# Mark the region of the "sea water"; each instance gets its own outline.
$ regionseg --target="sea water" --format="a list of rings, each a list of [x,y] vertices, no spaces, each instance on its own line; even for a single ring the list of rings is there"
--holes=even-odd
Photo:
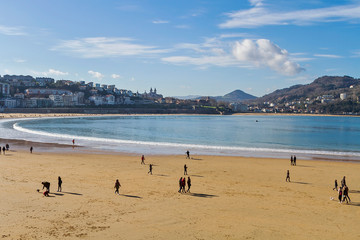
[[[360,159],[360,119],[356,117],[304,116],[244,115],[223,116],[205,115],[153,115],[135,116],[130,115],[126,116],[75,117],[53,118],[19,119],[2,120],[0,129],[2,138],[19,139],[41,142],[71,144],[74,138],[77,145],[104,150],[126,152],[141,154],[184,154],[186,150],[198,154],[249,156],[278,157],[286,157],[292,154],[308,156]]]

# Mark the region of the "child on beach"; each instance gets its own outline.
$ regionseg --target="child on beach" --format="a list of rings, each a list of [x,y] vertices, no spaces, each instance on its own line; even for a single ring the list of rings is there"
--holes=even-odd
[[[338,189],[337,190],[338,186],[337,180],[335,180],[335,187],[332,189],[337,191]]]
[[[58,178],[58,190],[56,191],[61,192],[62,190],[62,180],[60,176]]]
[[[151,163],[149,166],[149,170],[148,175],[150,173],[152,176],[152,169],[153,165]]]
[[[290,183],[290,174],[288,169],[287,171],[286,182],[289,181]]]
[[[185,163],[184,168],[184,175],[187,175],[187,165]]]

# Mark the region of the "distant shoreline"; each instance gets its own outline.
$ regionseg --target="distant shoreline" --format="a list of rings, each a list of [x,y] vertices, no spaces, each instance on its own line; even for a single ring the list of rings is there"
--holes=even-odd
[[[139,116],[154,116],[159,115],[157,116],[176,115],[190,115],[188,116],[195,115],[217,115],[219,114],[211,114],[189,113],[37,113],[0,113],[0,119],[19,118],[33,118],[56,117],[73,117],[80,116],[78,117],[85,116],[132,116],[130,115]],[[321,114],[306,114],[284,113],[236,113],[229,115],[223,115],[225,116],[283,116],[311,116],[332,117],[360,117],[359,115],[343,115]]]

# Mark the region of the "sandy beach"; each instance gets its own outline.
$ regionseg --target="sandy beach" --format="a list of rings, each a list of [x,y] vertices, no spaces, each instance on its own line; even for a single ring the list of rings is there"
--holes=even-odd
[[[360,238],[358,227],[360,220],[360,164],[348,162],[318,161],[302,160],[298,157],[298,166],[290,166],[290,160],[231,157],[203,156],[192,156],[192,159],[185,159],[185,155],[159,156],[145,156],[146,165],[141,165],[140,156],[122,154],[88,153],[79,153],[77,148],[62,153],[60,147],[52,152],[37,152],[36,147],[33,154],[22,150],[12,149],[4,155],[0,155],[0,187],[1,191],[0,218],[0,235],[2,239],[193,239],[331,239],[335,238],[352,239]],[[335,178],[339,181],[345,174],[350,191],[351,204],[337,203],[337,192],[332,190]],[[178,193],[178,179],[183,176],[183,164],[188,165],[188,173],[192,180],[191,193],[182,194]],[[50,197],[43,197],[41,181],[50,181]],[[120,195],[114,195],[114,186],[116,178],[121,182]],[[63,177],[63,192],[57,192],[57,176]],[[286,172],[289,168],[291,183],[285,182]],[[150,163],[154,164],[153,175],[148,174]]]

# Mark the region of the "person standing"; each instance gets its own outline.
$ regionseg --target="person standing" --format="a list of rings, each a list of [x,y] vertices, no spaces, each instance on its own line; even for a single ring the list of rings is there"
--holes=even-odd
[[[116,193],[119,194],[119,187],[121,187],[121,185],[118,179],[117,179],[115,183],[115,187],[114,185],[115,191],[115,195]]]
[[[191,182],[191,180],[189,176],[187,182],[188,188],[187,192],[190,192]]]
[[[291,160],[291,165],[293,165],[293,155],[291,155],[290,162]]]
[[[144,164],[145,166],[145,161],[144,163],[145,158],[144,155],[142,155],[141,160],[141,164]]]
[[[33,151],[33,147],[31,145],[30,149],[30,153],[34,152]]]
[[[149,166],[149,170],[148,175],[150,173],[152,176],[152,171],[153,165],[151,163]]]
[[[5,154],[6,149],[5,146],[2,147],[3,152],[4,156]]]
[[[75,145],[75,139],[72,140],[73,145]]]
[[[188,149],[186,152],[187,157],[186,155],[186,159],[190,159],[190,153]]]
[[[293,161],[294,166],[296,166],[296,154],[295,156],[294,154]]]
[[[184,168],[184,175],[187,175],[187,165],[185,163]]]
[[[58,190],[56,191],[61,192],[62,190],[62,180],[60,176],[58,178]]]
[[[287,171],[286,182],[289,181],[290,183],[290,174],[288,169]]]

